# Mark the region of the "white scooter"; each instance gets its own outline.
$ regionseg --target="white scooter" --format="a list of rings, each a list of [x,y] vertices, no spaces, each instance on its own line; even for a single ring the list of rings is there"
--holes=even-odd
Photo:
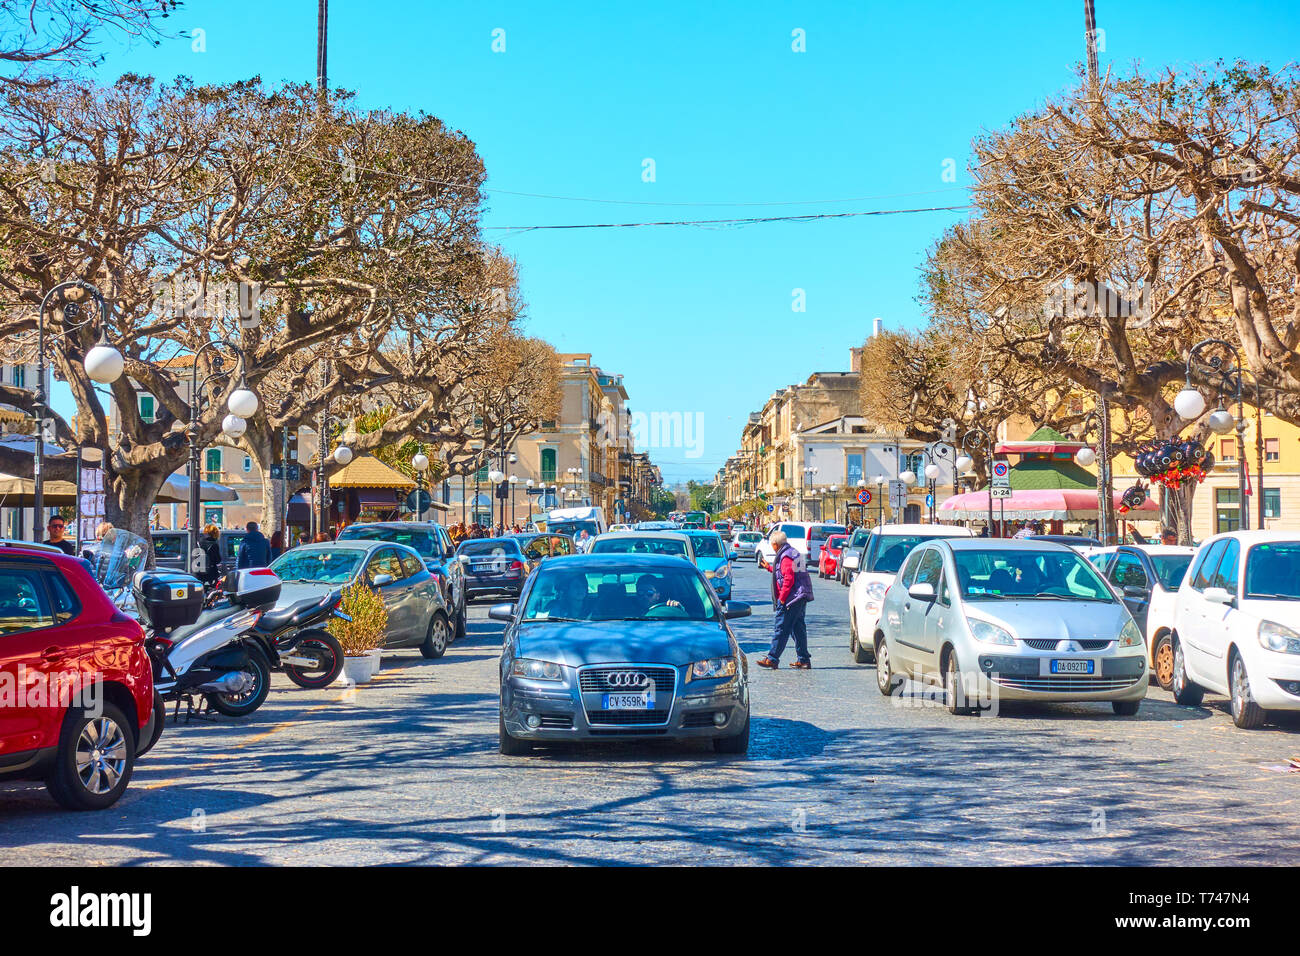
[[[196,577],[181,572],[137,571],[132,578],[132,592],[141,624],[146,628],[146,646],[153,662],[155,687],[165,701],[176,702],[176,715],[183,700],[190,715],[202,711],[203,704],[226,716],[245,716],[257,710],[268,696],[272,668],[257,640],[248,634],[265,611],[275,606],[281,591],[281,578],[266,568],[233,571],[226,575],[224,586],[228,604],[203,611],[203,585]]]

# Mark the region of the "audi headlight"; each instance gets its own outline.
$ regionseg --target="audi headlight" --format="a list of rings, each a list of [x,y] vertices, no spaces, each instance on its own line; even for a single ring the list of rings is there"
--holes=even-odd
[[[564,679],[562,669],[557,663],[525,658],[518,658],[513,661],[511,668],[511,675],[529,679],[557,681]]]
[[[734,677],[737,672],[737,662],[735,657],[712,658],[695,662],[687,668],[686,681],[690,682],[694,680],[727,678]]]
[[[1122,648],[1125,647],[1144,646],[1144,641],[1143,636],[1134,621],[1131,619],[1125,623],[1118,636],[1118,646]]]
[[[867,598],[873,601],[878,602],[882,601],[887,590],[887,586],[880,582],[872,582],[867,585],[865,591]]]
[[[971,618],[969,622],[972,634],[976,640],[986,643],[1009,646],[1015,646],[1015,640],[1009,631],[990,622]]]
[[[1272,621],[1264,620],[1260,622],[1258,635],[1260,644],[1268,650],[1283,653],[1300,654],[1300,634],[1296,631]]]

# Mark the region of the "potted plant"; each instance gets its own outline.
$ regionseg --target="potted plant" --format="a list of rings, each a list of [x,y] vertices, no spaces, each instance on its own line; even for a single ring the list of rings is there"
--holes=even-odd
[[[344,652],[344,673],[350,681],[359,684],[368,682],[379,669],[379,656],[373,653],[383,647],[387,629],[388,615],[381,596],[363,582],[359,581],[343,589],[339,609],[346,617],[333,616],[327,625],[328,632],[338,640]]]

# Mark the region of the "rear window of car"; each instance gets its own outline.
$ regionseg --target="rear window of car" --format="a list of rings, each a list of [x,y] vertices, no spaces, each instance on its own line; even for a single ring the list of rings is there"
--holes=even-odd
[[[598,538],[588,549],[589,553],[622,553],[655,554],[678,556],[687,556],[686,543],[682,540],[666,538],[631,537],[605,537]]]
[[[340,533],[338,540],[379,540],[404,545],[411,548],[424,557],[440,557],[434,535],[425,529],[408,529],[379,527],[351,526]]]
[[[737,540],[743,543],[752,544],[762,540],[762,535],[757,532],[743,532],[737,536]]]
[[[780,528],[787,536],[788,539],[795,539],[802,540],[807,538],[808,533],[808,529],[800,525],[784,525]]]
[[[823,541],[833,536],[846,534],[847,530],[844,526],[832,525],[814,525],[811,529],[811,540],[816,541]]]
[[[153,536],[153,550],[156,558],[180,558],[186,546],[186,537],[179,535]]]
[[[459,554],[474,556],[487,556],[522,555],[518,542],[512,539],[479,539],[462,542],[458,549]]]
[[[832,535],[826,542],[826,547],[833,549],[838,549],[842,547],[847,540],[847,536],[843,535]]]

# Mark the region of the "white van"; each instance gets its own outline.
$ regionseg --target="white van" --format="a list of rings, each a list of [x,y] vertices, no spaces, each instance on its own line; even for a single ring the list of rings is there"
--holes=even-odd
[[[592,506],[578,506],[551,510],[547,516],[545,530],[549,533],[569,534],[576,542],[585,530],[591,538],[608,531],[608,526],[603,508]]]
[[[833,535],[847,533],[847,528],[839,523],[816,522],[799,522],[785,521],[772,526],[757,548],[759,567],[769,567],[775,558],[775,550],[770,542],[771,534],[779,529],[785,533],[789,544],[804,556],[807,567],[813,567],[818,563],[822,544]]]

